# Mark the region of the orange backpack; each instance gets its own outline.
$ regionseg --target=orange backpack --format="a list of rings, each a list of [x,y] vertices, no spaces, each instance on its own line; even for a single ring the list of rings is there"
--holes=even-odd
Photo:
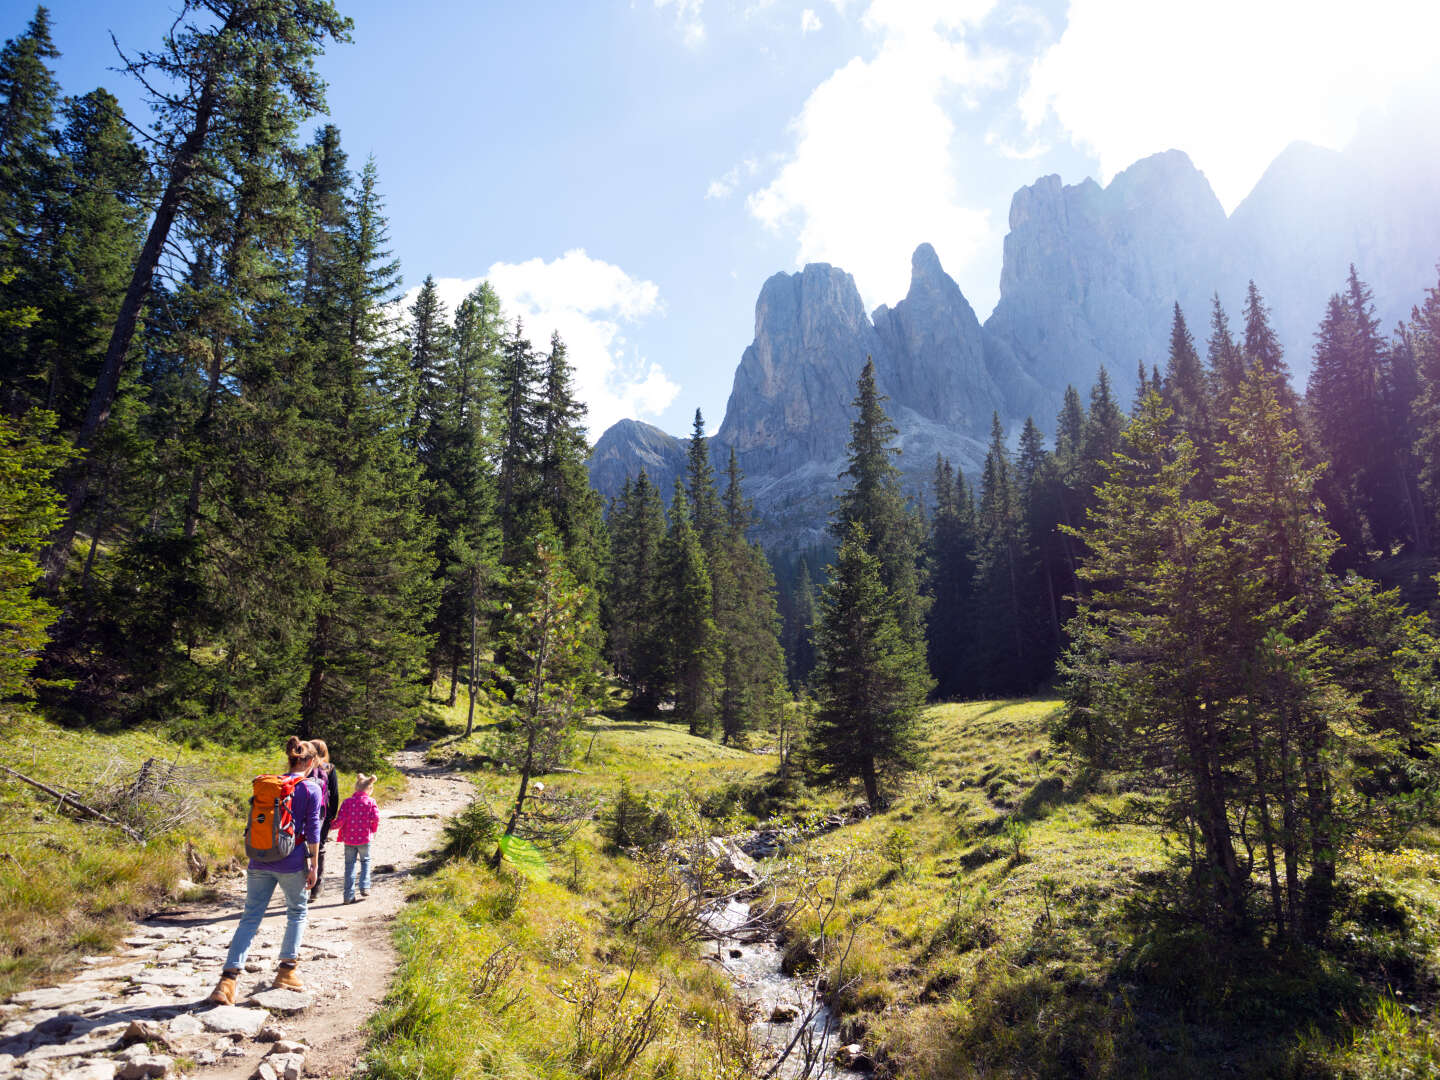
[[[298,776],[261,775],[253,780],[249,815],[245,832],[245,846],[248,857],[259,862],[274,862],[282,860],[293,852],[296,844],[295,825],[292,810],[292,799],[295,787],[305,778]]]

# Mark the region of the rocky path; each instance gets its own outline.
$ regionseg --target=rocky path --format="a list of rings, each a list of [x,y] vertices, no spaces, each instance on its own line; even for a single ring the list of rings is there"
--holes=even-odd
[[[191,1076],[205,1080],[298,1080],[299,1076],[336,1077],[349,1076],[364,1045],[364,1024],[386,992],[397,962],[390,929],[409,892],[408,879],[435,844],[445,818],[463,809],[474,789],[466,779],[425,766],[421,750],[400,752],[394,762],[410,779],[404,798],[382,809],[380,830],[372,847],[376,866],[370,896],[355,905],[342,904],[343,848],[336,844],[327,851],[326,875],[319,899],[310,905],[300,967],[305,993],[269,990],[285,916],[278,890],[254,945],[234,1006],[214,1007],[204,1001],[217,978],[240,911],[244,888],[243,873],[226,882],[219,901],[168,909],[135,926],[117,954],[82,958],[82,969],[67,982],[18,994],[0,1007],[0,1080],[141,1080],[146,1077]]]

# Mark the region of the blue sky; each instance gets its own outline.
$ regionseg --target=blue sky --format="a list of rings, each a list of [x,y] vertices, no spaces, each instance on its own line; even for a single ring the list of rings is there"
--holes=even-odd
[[[1105,181],[1139,157],[1175,146],[1188,152],[1232,210],[1278,151],[1295,138],[1341,147],[1367,115],[1396,96],[1440,90],[1440,5],[1426,0],[1373,0],[1362,18],[1335,0],[1216,0],[1204,5],[1155,0],[522,0],[507,3],[339,0],[355,23],[354,44],[333,48],[322,61],[332,114],[354,163],[374,153],[388,199],[393,243],[410,287],[432,273],[453,299],[486,275],[541,341],[559,328],[592,411],[592,438],[621,415],[637,416],[680,434],[698,405],[717,428],[740,354],[752,338],[755,296],[769,274],[824,260],[852,271],[869,308],[904,296],[911,249],[928,240],[984,320],[998,297],[1002,244],[1012,191],[1046,173]],[[106,84],[138,115],[134,90],[114,73],[110,31],[128,48],[150,47],[173,16],[173,2],[51,0],[61,81],[68,93]],[[15,3],[0,36],[19,32],[30,7]]]

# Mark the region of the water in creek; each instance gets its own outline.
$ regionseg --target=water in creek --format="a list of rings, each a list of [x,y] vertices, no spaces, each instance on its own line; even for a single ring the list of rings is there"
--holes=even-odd
[[[758,933],[750,922],[750,905],[734,899],[710,913],[709,922],[719,936],[716,942],[719,963],[735,983],[742,997],[756,1006],[755,1036],[776,1054],[791,1042],[811,1005],[808,983],[782,973],[782,952],[771,936]],[[836,1066],[832,1060],[838,1048],[838,1021],[823,1003],[810,1021],[813,1046],[821,1048],[820,1061],[810,1075],[815,1080],[862,1080],[867,1074]],[[803,1055],[799,1043],[778,1074],[782,1077],[798,1077],[803,1071]],[[793,1014],[793,1020],[771,1020],[777,1015]]]

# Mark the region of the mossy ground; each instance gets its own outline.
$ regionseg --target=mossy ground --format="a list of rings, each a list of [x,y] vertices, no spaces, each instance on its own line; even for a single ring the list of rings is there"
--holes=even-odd
[[[151,758],[181,767],[193,813],[178,829],[140,845],[110,826],[84,821],[57,808],[55,799],[5,774],[0,774],[0,999],[74,964],[79,955],[102,952],[116,945],[133,919],[150,914],[176,897],[177,884],[196,875],[188,860],[187,843],[205,863],[210,881],[243,857],[242,829],[252,777],[283,766],[281,751],[245,752],[202,741],[181,744],[150,733],[97,734],[66,729],[23,714],[7,717],[8,730],[0,748],[0,763],[53,787],[83,794],[101,785],[133,779],[144,762]],[[403,776],[390,772],[377,783],[382,800],[403,786]],[[345,792],[352,789],[354,774],[342,774]]]
[[[929,712],[930,765],[898,786],[888,810],[810,842],[811,854],[857,853],[858,863],[843,900],[858,929],[845,974],[858,977],[839,1001],[846,1032],[878,1056],[882,1074],[917,1080],[963,1077],[1440,1077],[1435,1021],[1440,845],[1435,834],[1415,836],[1402,851],[1360,854],[1344,880],[1344,904],[1327,949],[1227,942],[1182,918],[1172,850],[1147,826],[1126,821],[1125,795],[1052,748],[1047,729],[1055,701],[1017,701],[938,706]],[[401,922],[402,974],[376,1026],[368,1069],[373,1077],[574,1077],[599,1075],[579,1044],[579,1008],[559,996],[590,979],[617,989],[634,964],[631,1003],[665,986],[664,1030],[640,1061],[611,1075],[712,1078],[726,1075],[713,1034],[735,1002],[722,978],[690,948],[619,934],[613,920],[636,873],[626,856],[608,852],[594,824],[551,860],[543,880],[454,859],[427,881]],[[776,759],[692,738],[675,724],[623,717],[596,721],[578,740],[577,773],[544,778],[555,789],[612,799],[622,779],[656,802],[682,788],[699,798],[718,833],[761,819],[804,822],[855,800],[859,790],[815,792],[772,780]],[[514,1006],[482,984],[487,958],[510,956]],[[512,793],[514,775],[479,767],[476,788],[496,804]],[[492,752],[488,729],[436,749],[459,760]]]

